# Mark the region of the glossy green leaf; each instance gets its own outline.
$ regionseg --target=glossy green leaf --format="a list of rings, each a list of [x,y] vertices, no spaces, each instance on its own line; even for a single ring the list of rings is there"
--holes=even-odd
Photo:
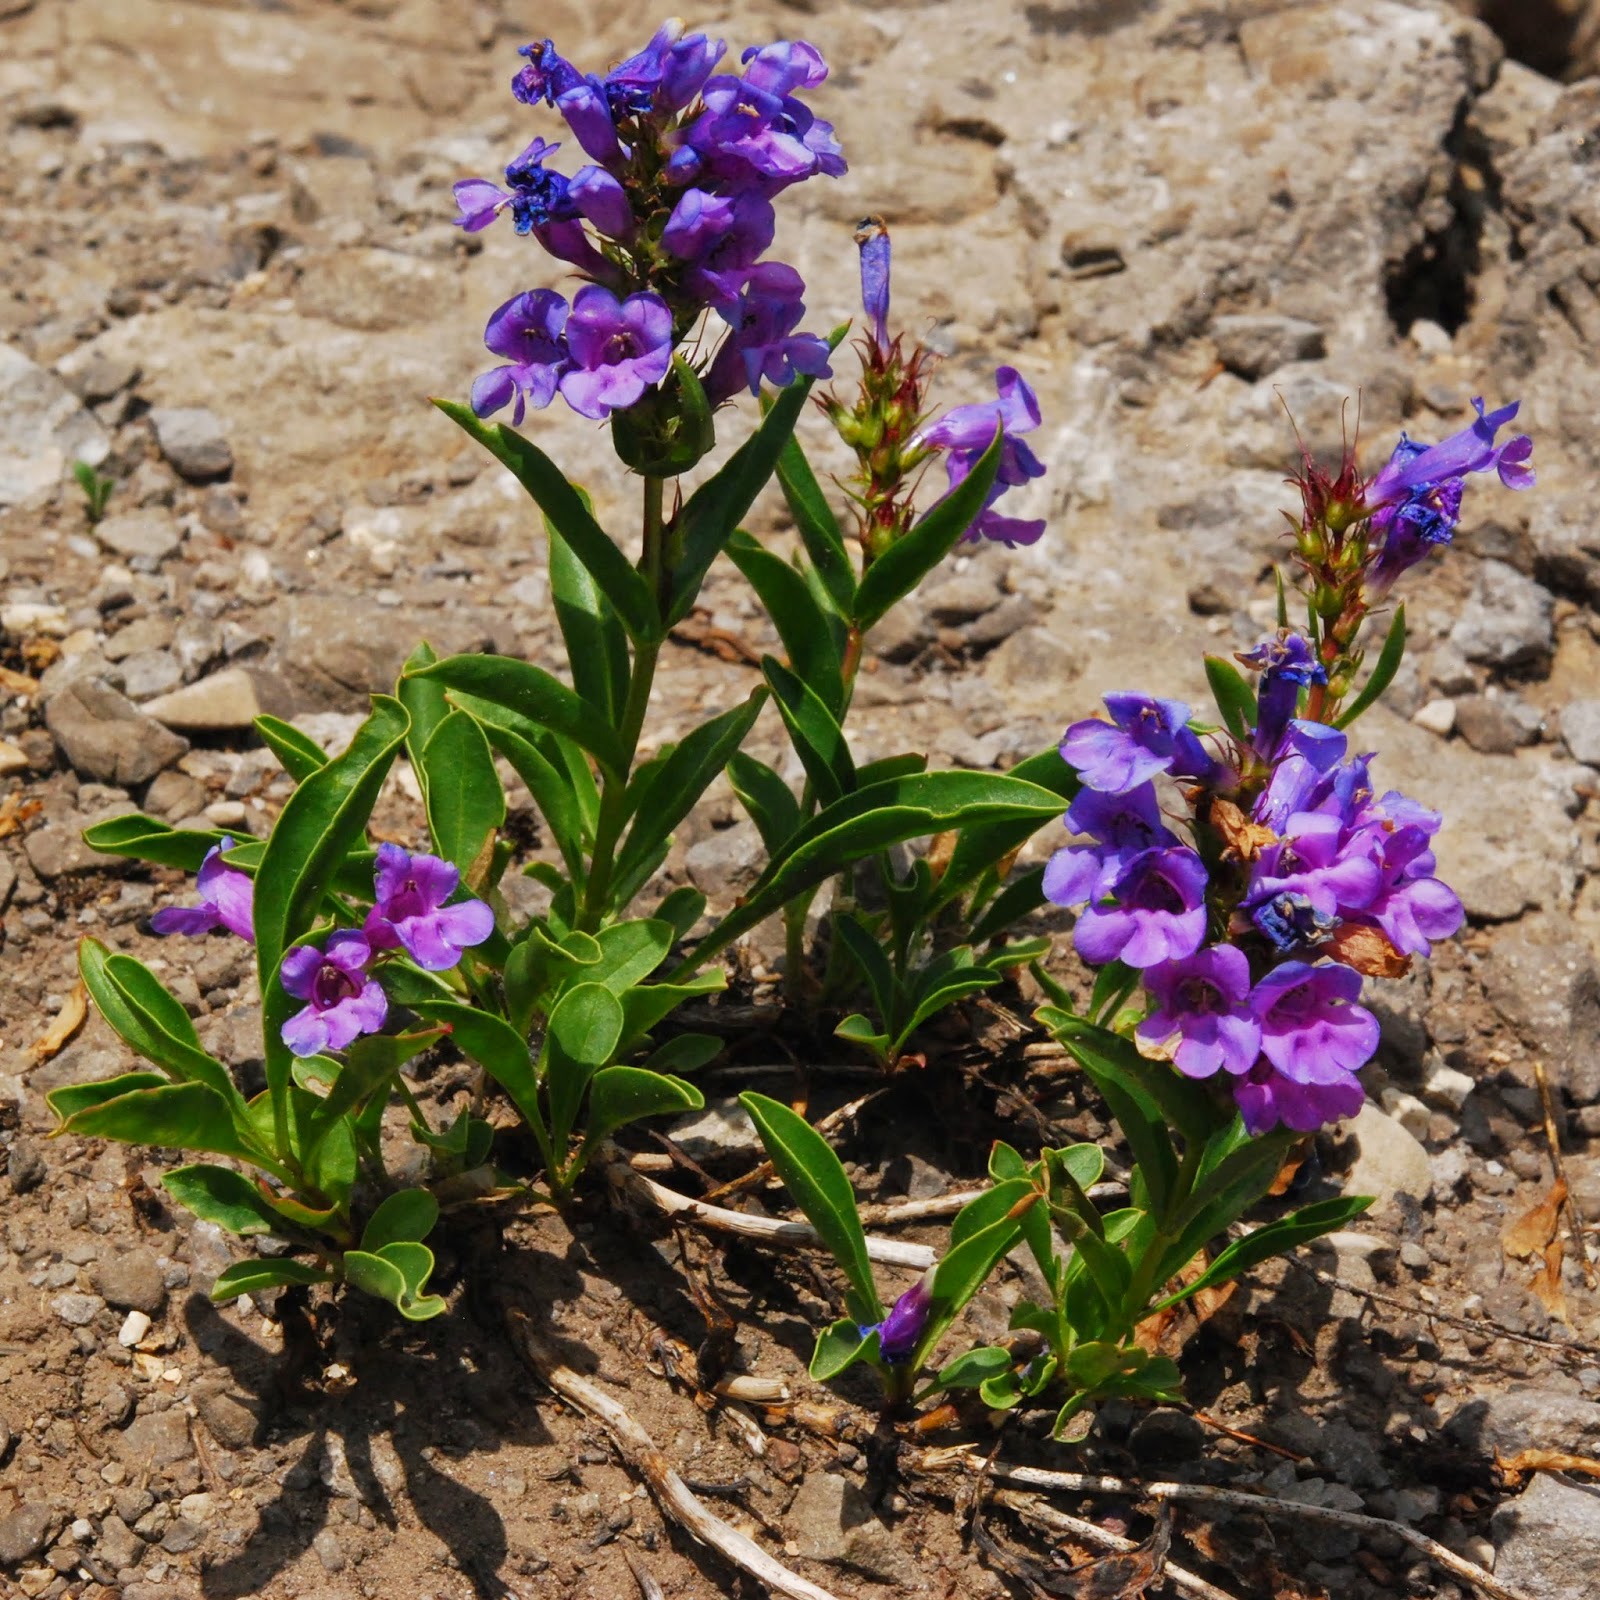
[[[1349,726],[1366,710],[1378,700],[1391,684],[1403,660],[1407,636],[1406,631],[1405,608],[1403,604],[1397,608],[1374,667],[1365,684],[1355,699],[1335,720],[1335,726],[1342,729]]]
[[[310,1263],[288,1258],[273,1260],[252,1259],[235,1263],[223,1271],[212,1286],[210,1297],[213,1302],[220,1303],[244,1294],[256,1294],[274,1288],[310,1285],[334,1281],[330,1272]]]
[[[728,778],[736,796],[757,827],[769,855],[775,855],[787,845],[800,826],[800,807],[788,785],[772,767],[740,751],[730,758],[727,768]]]
[[[900,1008],[899,988],[891,961],[877,937],[854,915],[845,912],[833,919],[834,936],[853,961],[871,994],[881,1020],[888,1029],[897,1027]]]
[[[491,747],[508,761],[530,792],[572,881],[581,885],[585,880],[585,838],[582,811],[566,772],[557,769],[532,743],[510,730],[491,723],[480,723]]]
[[[327,763],[328,757],[320,745],[309,735],[289,723],[268,715],[259,715],[254,720],[255,731],[277,758],[286,771],[298,784]]]
[[[855,574],[842,531],[796,436],[791,434],[779,455],[775,470],[808,556],[819,579],[841,616],[851,615],[855,593]]]
[[[615,905],[625,906],[643,885],[642,864],[654,860],[672,833],[738,749],[754,723],[767,696],[758,688],[746,700],[699,726],[680,741],[636,796],[630,795],[631,826],[618,857]]]
[[[1000,974],[986,967],[978,967],[961,974],[950,976],[922,996],[894,1039],[894,1049],[901,1052],[914,1033],[939,1013],[957,1004],[962,1000],[993,986],[1000,981]]]
[[[237,1128],[228,1102],[214,1090],[199,1081],[140,1089],[76,1110],[59,1129],[82,1137],[99,1137],[132,1144],[161,1146],[229,1156],[263,1167],[278,1169]]]
[[[379,1251],[358,1250],[345,1252],[342,1264],[346,1280],[356,1288],[392,1304],[407,1320],[422,1321],[440,1315],[448,1308],[445,1299],[424,1293],[425,1287],[434,1265],[433,1252],[420,1243],[404,1241],[387,1244]]]
[[[698,1033],[682,1033],[666,1041],[651,1053],[643,1064],[645,1070],[668,1076],[698,1071],[721,1055],[726,1043],[720,1036]]]
[[[980,1289],[1002,1257],[1016,1244],[1021,1234],[1020,1220],[1008,1215],[992,1225],[970,1235],[950,1247],[934,1268],[930,1288],[932,1310],[910,1362],[914,1372],[925,1366],[957,1315]]]
[[[624,1013],[623,1045],[632,1047],[687,1001],[724,990],[726,986],[726,975],[719,967],[698,974],[682,983],[641,984],[624,990],[620,996]]]
[[[1043,885],[1044,868],[1031,868],[1006,886],[987,906],[972,927],[969,936],[973,945],[981,945],[1002,935],[1017,922],[1047,903]]]
[[[434,404],[507,466],[523,485],[610,602],[635,640],[659,636],[663,630],[647,582],[596,522],[582,496],[549,457],[529,440],[504,425],[481,422],[466,405],[436,398]]]
[[[854,1013],[843,1018],[834,1029],[835,1036],[868,1052],[883,1063],[889,1063],[891,1039],[888,1033],[877,1029],[864,1014]]]
[[[876,1329],[864,1335],[859,1324],[850,1318],[842,1318],[829,1325],[818,1336],[808,1370],[810,1378],[819,1382],[827,1382],[840,1375],[861,1360],[876,1360],[878,1352],[878,1334]]]
[[[855,766],[842,728],[821,697],[810,686],[771,656],[762,661],[762,670],[795,749],[822,803],[827,806],[856,788]]]
[[[667,894],[651,914],[657,920],[665,921],[673,930],[676,941],[685,938],[704,913],[707,903],[705,895],[691,885],[683,885]]]
[[[426,1001],[414,1003],[413,1008],[424,1020],[449,1026],[453,1043],[468,1057],[479,1064],[501,1086],[529,1126],[540,1130],[544,1125],[539,1107],[534,1064],[527,1042],[509,1023],[486,1011],[462,1003],[450,1001]]]
[[[1249,682],[1235,664],[1225,657],[1207,654],[1204,659],[1205,673],[1224,725],[1233,736],[1242,741],[1247,740],[1253,731],[1257,716],[1257,698]]]
[[[864,631],[877,623],[895,603],[913,591],[956,545],[982,510],[1000,463],[1004,437],[997,426],[995,438],[971,468],[967,477],[935,505],[905,534],[872,562],[857,587],[854,603],[854,621]]]
[[[801,573],[785,559],[770,551],[741,529],[728,542],[727,554],[754,589],[783,642],[791,669],[813,690],[834,717],[841,715],[844,695],[840,649],[835,630],[843,627],[838,615],[824,611]]]
[[[416,675],[441,681],[446,687],[505,707],[536,726],[553,731],[591,753],[608,770],[620,774],[628,764],[617,733],[582,697],[541,668],[517,658],[485,655],[461,655],[448,657]]]
[[[835,1259],[850,1284],[845,1303],[857,1323],[881,1322],[884,1312],[871,1271],[855,1198],[839,1158],[821,1135],[788,1106],[751,1090],[738,1097],[754,1122],[772,1166],[794,1201]]]
[[[79,1112],[136,1091],[167,1086],[171,1080],[164,1074],[140,1070],[95,1082],[57,1087],[47,1092],[46,1103],[62,1124]],[[65,1130],[57,1127],[56,1134]]]
[[[937,904],[942,906],[969,889],[979,877],[1021,847],[1049,818],[1048,814],[1014,819],[976,820],[963,824],[940,881]],[[1080,787],[1076,773],[1053,747],[1021,761],[1007,776],[1039,787],[1058,797],[1054,815],[1059,819]]]
[[[699,1089],[679,1078],[663,1075],[645,1068],[612,1065],[596,1071],[591,1083],[585,1132],[586,1142],[594,1144],[622,1127],[647,1117],[703,1109],[705,1100]]]
[[[551,595],[576,690],[611,727],[619,726],[627,694],[630,670],[627,634],[613,606],[553,523],[546,517],[546,529],[549,540],[549,575]]]
[[[551,1146],[559,1161],[578,1120],[583,1098],[596,1072],[610,1062],[622,1038],[625,1019],[622,1004],[611,990],[600,983],[585,982],[566,991],[550,1015],[545,1043],[543,1075],[550,1109]]]
[[[194,1164],[173,1169],[163,1174],[159,1182],[172,1198],[196,1216],[240,1237],[283,1231],[283,1219],[268,1199],[248,1177],[235,1170],[210,1164]]]
[[[195,874],[211,849],[224,843],[225,835],[213,830],[176,829],[166,823],[139,813],[129,813],[114,817],[83,830],[83,838],[90,847],[101,852],[178,868]]]
[[[584,970],[585,979],[602,984],[614,994],[620,995],[655,972],[666,958],[674,939],[674,930],[669,923],[653,918],[641,918],[614,924],[594,936],[600,953],[598,961]]]
[[[473,876],[474,868],[485,862],[486,852],[506,820],[506,801],[490,745],[480,725],[464,711],[449,711],[437,724],[423,751],[421,765],[429,827],[436,854],[456,865],[464,880],[481,885],[481,879]]]
[[[394,1242],[419,1242],[426,1239],[438,1220],[439,1202],[426,1189],[414,1188],[399,1191],[387,1197],[375,1210],[365,1226],[361,1238],[361,1247],[363,1251],[378,1252]]]
[[[964,1352],[939,1370],[933,1383],[923,1394],[955,1389],[975,1388],[1012,1370],[1013,1358],[1009,1350],[996,1346],[979,1346]]]
[[[423,756],[428,742],[450,711],[443,683],[415,675],[438,661],[439,656],[426,641],[418,644],[404,662],[395,695],[406,708],[410,723],[406,738],[406,753],[425,799],[430,776]]]

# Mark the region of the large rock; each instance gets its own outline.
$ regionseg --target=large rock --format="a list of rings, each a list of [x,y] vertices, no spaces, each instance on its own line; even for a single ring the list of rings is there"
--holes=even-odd
[[[209,409],[192,407],[159,407],[150,412],[161,453],[180,475],[191,482],[204,483],[227,477],[233,469],[233,453],[220,421]]]
[[[124,696],[100,682],[80,680],[53,697],[46,708],[46,722],[66,760],[80,775],[125,787],[143,783],[185,754],[189,743],[143,713]]]
[[[1496,1550],[1494,1577],[1538,1600],[1593,1600],[1596,1590],[1596,1553],[1600,1551],[1600,1489],[1538,1472],[1520,1496],[1498,1507],[1491,1522]]]
[[[1375,1196],[1374,1212],[1382,1212],[1402,1194],[1417,1202],[1426,1201],[1432,1190],[1432,1174],[1426,1150],[1411,1133],[1369,1101],[1348,1127],[1358,1146],[1358,1156],[1345,1182],[1346,1193]]]
[[[917,1569],[904,1548],[875,1516],[869,1502],[859,1489],[838,1474],[809,1472],[789,1509],[786,1521],[803,1557],[852,1569],[883,1583],[912,1584],[917,1579]]]
[[[1523,1386],[1468,1401],[1451,1417],[1445,1431],[1449,1441],[1484,1457],[1497,1451],[1507,1457],[1527,1448],[1555,1448],[1592,1457],[1600,1452],[1600,1404],[1555,1388]]]
[[[76,460],[98,467],[110,453],[109,435],[61,379],[8,345],[0,344],[0,506],[16,505],[58,485]]]
[[[1499,669],[1536,669],[1548,663],[1553,649],[1552,597],[1546,589],[1503,561],[1483,561],[1475,589],[1460,614],[1451,633],[1451,641],[1468,660]]]
[[[157,507],[120,513],[105,518],[95,526],[95,536],[105,548],[129,563],[135,570],[152,571],[181,547],[181,533],[171,512]]]
[[[1540,1053],[1554,1065],[1556,1079],[1577,1106],[1588,1105],[1600,1098],[1600,1061],[1593,1044],[1600,1035],[1600,971],[1589,948],[1562,918],[1538,917],[1494,933],[1480,974],[1489,1000],[1530,1049]]]
[[[261,711],[254,682],[248,673],[232,667],[152,699],[142,709],[166,727],[196,731],[248,729]]]

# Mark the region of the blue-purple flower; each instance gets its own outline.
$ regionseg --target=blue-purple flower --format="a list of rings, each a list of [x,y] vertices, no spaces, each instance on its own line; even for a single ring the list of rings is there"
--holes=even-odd
[[[577,292],[565,327],[570,364],[559,380],[560,392],[576,412],[596,420],[637,403],[646,388],[660,381],[670,368],[673,341],[671,313],[662,297],[649,293],[634,294],[621,301],[607,289],[590,284]]]
[[[1297,708],[1299,691],[1307,685],[1327,683],[1327,675],[1309,641],[1303,635],[1285,630],[1237,658],[1262,673],[1258,689],[1258,712],[1252,747],[1263,760],[1274,760]]]
[[[1366,906],[1364,919],[1377,924],[1397,952],[1427,956],[1433,942],[1452,936],[1463,924],[1465,913],[1457,894],[1434,876],[1436,864],[1430,841],[1442,822],[1440,816],[1394,790],[1358,813],[1357,824],[1371,843],[1380,876],[1378,887]]]
[[[429,971],[447,970],[458,964],[464,949],[483,943],[494,931],[494,916],[488,904],[474,898],[447,904],[459,885],[459,871],[453,864],[427,854],[411,854],[399,846],[387,843],[379,845],[375,876],[376,902],[363,927],[366,940],[375,951],[403,948],[417,965]]]
[[[760,194],[749,191],[732,196],[717,195],[693,186],[682,193],[662,232],[661,244],[675,256],[691,264],[683,277],[683,288],[695,299],[733,316],[738,316],[739,297],[761,255],[774,242],[775,214],[770,201]],[[795,273],[796,293],[791,297],[797,301],[804,287]]]
[[[479,376],[472,385],[471,406],[479,417],[488,417],[514,399],[513,425],[521,425],[528,405],[541,410],[554,398],[560,377],[571,363],[564,335],[569,310],[566,300],[552,290],[540,289],[517,295],[497,309],[487,325],[485,343],[492,352],[507,358],[507,364]]]
[[[225,864],[223,852],[233,847],[234,841],[229,837],[206,853],[195,881],[201,904],[194,907],[166,907],[151,916],[151,930],[160,935],[178,934],[197,938],[221,927],[253,943],[253,880],[245,874]]]
[[[993,442],[998,428],[1003,434],[1000,463],[983,509],[962,537],[969,542],[984,538],[1011,546],[1032,544],[1042,535],[1046,519],[1028,520],[1005,517],[992,509],[1006,490],[1043,476],[1046,469],[1020,436],[1036,430],[1042,417],[1034,391],[1014,368],[1004,365],[996,371],[997,400],[955,407],[914,441],[927,448],[944,451],[949,488],[954,491]]]
[[[704,380],[705,393],[714,405],[745,388],[758,395],[763,379],[777,387],[787,386],[799,374],[818,377],[830,375],[828,344],[819,337],[794,331],[804,314],[803,281],[792,267],[773,261],[751,268],[734,307],[717,309],[732,330],[719,349]]]
[[[724,40],[714,40],[701,33],[684,34],[684,23],[676,17],[665,22],[644,49],[607,74],[603,83],[615,118],[671,115],[687,107],[702,88],[727,48]]]
[[[1237,1076],[1250,1071],[1260,1051],[1261,1027],[1249,1004],[1251,985],[1249,962],[1235,946],[1221,945],[1199,951],[1189,957],[1148,968],[1143,975],[1144,984],[1155,1003],[1154,1011],[1136,1026],[1135,1037],[1141,1053],[1156,1060],[1170,1060],[1180,1073],[1190,1077],[1211,1077],[1221,1070]]]
[[[1074,927],[1074,944],[1083,959],[1098,966],[1116,960],[1141,969],[1192,955],[1203,942],[1206,926],[1205,892],[1208,872],[1195,850],[1178,846],[1147,850],[1133,857],[1084,909]]]
[[[1277,843],[1264,849],[1257,860],[1243,908],[1280,951],[1295,948],[1271,919],[1276,902],[1286,895],[1310,908],[1329,932],[1340,920],[1367,910],[1383,880],[1376,856],[1376,841],[1364,830],[1351,830],[1342,816],[1311,810],[1290,816]]]
[[[342,930],[330,934],[323,949],[308,944],[291,949],[284,958],[279,977],[285,992],[307,1003],[282,1025],[282,1040],[296,1056],[307,1056],[348,1047],[358,1036],[378,1032],[386,1020],[388,1004],[383,988],[367,972],[374,951],[361,932]]]
[[[880,218],[873,217],[862,221],[854,236],[859,249],[862,298],[863,307],[871,327],[873,344],[880,358],[888,356],[891,342],[887,326],[890,304],[891,244],[889,231]]]
[[[1356,1072],[1372,1058],[1380,1041],[1377,1018],[1357,1004],[1363,983],[1360,975],[1347,967],[1288,961],[1268,972],[1253,989],[1250,1003],[1261,1028],[1261,1053],[1282,1075],[1304,1084],[1329,1083]]]
[[[879,1353],[884,1362],[890,1365],[903,1365],[911,1359],[927,1325],[932,1307],[931,1289],[933,1272],[931,1268],[918,1282],[898,1297],[882,1322],[859,1326],[863,1338],[875,1331],[879,1334]]]
[[[1114,794],[1127,792],[1163,772],[1198,778],[1213,774],[1216,764],[1187,725],[1192,711],[1186,703],[1127,692],[1115,692],[1104,696],[1110,723],[1094,717],[1071,725],[1061,741],[1060,752],[1088,788]]]
[[[1085,788],[1073,800],[1064,818],[1068,830],[1091,837],[1092,844],[1070,846],[1055,852],[1044,870],[1043,887],[1048,900],[1063,906],[1076,906],[1104,895],[1134,857],[1150,850],[1178,845],[1178,838],[1163,824],[1153,785],[1146,783],[1116,796]]]
[[[1256,1137],[1283,1126],[1300,1133],[1315,1132],[1323,1126],[1358,1115],[1365,1097],[1360,1081],[1354,1075],[1341,1073],[1325,1081],[1305,1082],[1284,1074],[1263,1057],[1248,1074],[1234,1083],[1234,1094],[1246,1131]]]

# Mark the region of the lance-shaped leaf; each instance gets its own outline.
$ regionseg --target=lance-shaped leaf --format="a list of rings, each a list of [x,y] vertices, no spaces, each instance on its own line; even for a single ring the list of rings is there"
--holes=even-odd
[[[585,1131],[585,1145],[592,1147],[621,1127],[646,1117],[703,1109],[704,1097],[699,1089],[681,1079],[642,1068],[627,1066],[607,1066],[596,1072],[591,1083]]]
[[[775,855],[787,845],[800,826],[800,810],[797,800],[787,784],[773,768],[741,751],[731,756],[727,769],[730,784],[760,833],[769,856]]]
[[[421,766],[429,827],[437,854],[456,865],[464,880],[481,888],[480,864],[487,864],[487,851],[506,820],[505,796],[487,737],[477,722],[464,711],[450,711],[436,725],[423,752]]]
[[[211,1301],[221,1303],[244,1294],[255,1294],[274,1288],[333,1282],[333,1275],[325,1269],[294,1259],[277,1260],[249,1260],[235,1263],[218,1276],[210,1292]]]
[[[172,1198],[196,1216],[241,1237],[283,1231],[287,1220],[255,1183],[239,1171],[210,1164],[193,1164],[167,1171],[159,1182]]]
[[[531,1128],[540,1129],[545,1125],[539,1108],[533,1060],[527,1043],[510,1024],[491,1013],[460,1002],[429,1000],[415,1003],[412,1008],[425,1020],[450,1027],[453,1043],[472,1060],[477,1062],[505,1091]]]
[[[533,443],[507,426],[480,421],[467,406],[436,398],[435,405],[506,465],[523,485],[593,579],[635,640],[660,636],[660,622],[648,583],[598,525],[581,495],[549,457]]]
[[[850,1367],[863,1360],[877,1362],[879,1355],[879,1336],[876,1327],[864,1332],[862,1326],[849,1317],[833,1322],[819,1334],[808,1369],[809,1376],[818,1382],[827,1382],[840,1375]]]
[[[1341,729],[1349,726],[1367,709],[1378,700],[1392,682],[1402,662],[1406,643],[1405,607],[1402,603],[1397,609],[1372,672],[1356,699],[1337,717],[1335,725]]]
[[[930,1289],[931,1308],[929,1318],[910,1361],[913,1372],[926,1365],[946,1331],[962,1309],[977,1292],[1001,1258],[1021,1237],[1021,1223],[1017,1216],[1007,1215],[989,1226],[968,1235],[946,1252],[934,1269]],[[1026,1194],[1017,1201],[1018,1208],[1029,1205]]]
[[[136,813],[127,813],[84,829],[83,838],[90,847],[101,852],[178,868],[192,874],[198,871],[210,849],[224,843],[225,836],[221,832],[199,829],[176,829],[165,822]]]
[[[863,1324],[882,1322],[884,1312],[868,1261],[866,1242],[853,1192],[840,1160],[821,1135],[789,1107],[751,1090],[738,1097],[754,1122],[772,1166],[792,1198],[843,1271],[850,1287],[845,1300],[853,1321]]]
[[[795,749],[823,805],[830,804],[857,787],[855,766],[841,725],[816,691],[771,656],[762,661],[762,669]]]
[[[798,440],[792,433],[779,455],[776,472],[816,575],[842,617],[852,615],[855,592],[855,575],[844,536]]]
[[[406,739],[407,755],[426,798],[428,774],[423,757],[429,740],[450,711],[444,684],[415,675],[440,659],[429,643],[421,642],[406,659],[395,695],[406,708],[410,721]]]
[[[1235,738],[1246,741],[1253,731],[1258,713],[1256,694],[1243,674],[1234,663],[1223,657],[1209,654],[1205,658],[1205,673],[1224,725]]]
[[[59,1131],[85,1137],[105,1138],[128,1144],[165,1146],[233,1157],[283,1175],[282,1167],[263,1156],[252,1141],[247,1141],[236,1128],[228,1102],[210,1087],[197,1081],[136,1090],[72,1112]]]
[[[504,756],[529,790],[572,880],[580,886],[585,880],[585,835],[583,811],[566,770],[557,768],[532,742],[515,732],[491,722],[479,723],[494,750]]]
[[[627,693],[630,669],[627,636],[616,612],[593,577],[547,517],[551,595],[576,690],[610,726],[620,725]]]
[[[843,625],[837,614],[824,611],[803,575],[792,565],[740,529],[730,538],[726,553],[755,590],[779,634],[794,672],[817,694],[832,715],[838,716],[843,708],[844,692],[838,634]]]

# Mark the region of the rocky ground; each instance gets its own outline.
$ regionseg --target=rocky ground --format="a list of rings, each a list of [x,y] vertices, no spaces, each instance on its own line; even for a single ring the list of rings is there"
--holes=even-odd
[[[259,1046],[254,982],[230,945],[164,946],[144,926],[176,876],[101,860],[79,842],[83,826],[126,809],[264,832],[287,783],[247,729],[263,708],[336,742],[418,638],[559,662],[539,539],[519,495],[424,400],[466,392],[490,309],[554,274],[506,229],[467,239],[451,226],[450,182],[497,167],[533,130],[504,87],[530,29],[598,65],[638,44],[654,12],[484,0],[0,0],[0,664],[0,1199],[0,1593],[90,1599],[627,1596],[637,1558],[672,1596],[752,1592],[669,1529],[601,1437],[532,1385],[481,1282],[536,1309],[698,1482],[735,1487],[722,1510],[834,1593],[978,1597],[1023,1592],[979,1561],[939,1481],[882,1482],[870,1449],[773,1422],[759,1457],[733,1418],[705,1414],[658,1369],[653,1336],[701,1337],[677,1242],[612,1220],[489,1222],[445,1237],[452,1315],[418,1330],[354,1300],[315,1320],[205,1299],[229,1244],[153,1200],[160,1154],[47,1140],[46,1090],[119,1070],[124,1052],[94,1019],[57,1055],[31,1048],[71,994],[74,939],[89,931],[158,964],[216,1052],[248,1073]],[[1323,1183],[1381,1195],[1372,1215],[1306,1258],[1344,1288],[1292,1268],[1261,1273],[1202,1327],[1174,1327],[1197,1417],[1106,1409],[1076,1450],[1014,1425],[1005,1449],[1047,1464],[1241,1485],[1414,1524],[1542,1600],[1593,1596],[1600,1499],[1581,1477],[1499,1477],[1494,1458],[1534,1446],[1600,1456],[1600,1302],[1572,1251],[1541,1286],[1501,1240],[1553,1182],[1535,1063],[1545,1066],[1579,1212],[1600,1219],[1600,809],[1600,546],[1591,497],[1600,458],[1600,98],[1590,13],[1576,4],[1481,6],[1528,66],[1480,22],[1420,3],[1134,0],[869,7],[742,0],[714,25],[738,41],[804,33],[835,66],[818,108],[837,122],[852,172],[791,197],[782,226],[822,329],[854,310],[853,220],[881,210],[896,233],[896,312],[945,356],[945,400],[978,399],[997,360],[1016,363],[1040,391],[1048,534],[1033,551],[961,557],[884,638],[859,695],[859,747],[1002,769],[1123,685],[1201,698],[1200,651],[1245,647],[1269,620],[1294,417],[1309,447],[1327,453],[1359,422],[1362,459],[1460,426],[1472,396],[1521,397],[1541,481],[1527,496],[1477,489],[1458,546],[1412,588],[1412,656],[1371,732],[1384,778],[1447,812],[1439,863],[1469,907],[1468,930],[1384,998],[1386,1045],[1362,1119],[1322,1148]],[[929,1196],[977,1175],[988,1137],[1105,1127],[1022,1028],[1026,996],[1010,995],[939,1068],[876,1103],[845,1140],[864,1194]],[[1173,1553],[1238,1597],[1451,1595],[1463,1591],[1394,1536],[1187,1511]],[[803,1360],[826,1301],[801,1264],[696,1244],[689,1264],[738,1318],[745,1363],[816,1400]],[[662,739],[746,692],[765,633],[735,574],[716,572],[697,623],[670,651],[651,725]],[[751,880],[756,844],[717,790],[678,841],[668,871],[726,902]],[[598,431],[552,410],[538,432],[618,526],[630,511]],[[64,472],[79,459],[117,483],[98,525]],[[1010,1270],[973,1311],[973,1330],[995,1332],[1023,1284]],[[384,801],[383,827],[414,834],[420,816],[401,774]],[[726,1177],[749,1163],[728,1120],[702,1159]],[[1010,1547],[1039,1559],[1051,1536],[995,1513]],[[1068,1507],[1142,1533],[1138,1504]],[[777,1059],[755,1012],[744,1062]],[[761,933],[741,958],[757,981],[774,952]],[[818,1107],[860,1084],[819,1072]],[[446,1073],[425,1086],[443,1112],[461,1089]],[[777,759],[781,730],[763,721],[751,748]]]

